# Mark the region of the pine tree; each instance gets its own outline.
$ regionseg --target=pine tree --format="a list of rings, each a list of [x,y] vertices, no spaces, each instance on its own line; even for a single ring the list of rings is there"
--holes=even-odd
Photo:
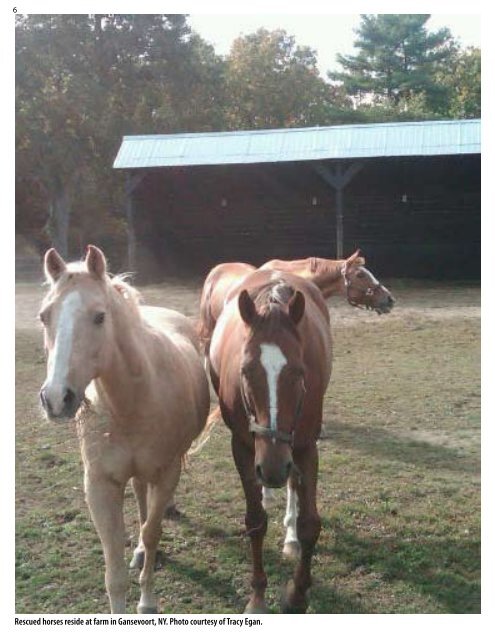
[[[436,71],[448,65],[457,50],[457,46],[449,30],[444,28],[434,32],[427,32],[426,24],[430,16],[426,14],[382,14],[378,15],[362,15],[360,24],[356,32],[358,37],[354,44],[358,51],[357,55],[340,55],[336,58],[345,71],[328,74],[331,80],[341,82],[348,94],[353,97],[357,105],[368,104],[396,108],[407,109],[407,103],[419,95],[423,96],[426,110],[434,110],[448,99],[448,92],[443,84],[437,78]]]

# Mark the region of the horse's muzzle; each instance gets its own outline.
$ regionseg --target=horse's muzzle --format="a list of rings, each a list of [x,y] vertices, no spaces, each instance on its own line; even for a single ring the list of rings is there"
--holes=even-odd
[[[261,463],[255,464],[255,471],[258,482],[267,488],[280,488],[285,486],[293,468],[293,462],[290,459],[276,466],[272,464],[268,466]]]
[[[50,395],[47,391],[46,387],[42,387],[40,391],[40,401],[48,419],[52,421],[62,420],[66,420],[74,418],[78,410],[81,403],[81,400],[75,392],[69,388],[64,389],[60,400],[57,401],[50,397]]]
[[[396,301],[394,297],[390,295],[388,295],[386,299],[381,303],[377,306],[375,307],[375,311],[380,315],[385,313],[389,313],[395,305]]]

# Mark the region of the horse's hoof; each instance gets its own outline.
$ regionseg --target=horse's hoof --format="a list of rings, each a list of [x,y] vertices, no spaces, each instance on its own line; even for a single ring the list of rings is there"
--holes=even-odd
[[[293,541],[284,544],[283,551],[283,556],[288,559],[292,560],[296,560],[300,558],[301,550],[300,545],[298,541]]]
[[[281,608],[282,613],[289,614],[305,614],[308,607],[307,601],[304,595],[297,593],[294,581],[290,580],[287,584],[285,592],[282,597]]]
[[[269,610],[264,602],[262,603],[255,604],[255,603],[248,602],[248,603],[245,608],[244,613],[247,614],[268,614]]]
[[[142,605],[138,605],[137,608],[137,613],[140,614],[157,614],[158,612],[157,608],[155,607],[151,607]]]

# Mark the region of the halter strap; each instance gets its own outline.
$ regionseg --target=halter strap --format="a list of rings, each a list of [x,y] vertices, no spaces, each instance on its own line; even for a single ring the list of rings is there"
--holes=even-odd
[[[378,289],[383,285],[378,281],[374,285],[364,288],[362,288],[357,285],[352,283],[347,277],[346,269],[346,265],[344,264],[341,271],[346,289],[347,293],[348,291],[353,288],[359,292],[364,294],[365,299],[371,298]],[[361,308],[369,308],[372,306],[365,301],[364,305],[353,301],[348,298],[349,305]]]
[[[289,444],[293,447],[294,439],[294,431],[289,433],[278,430],[274,430],[268,427],[265,427],[252,422],[251,421],[249,428],[249,432],[255,433],[272,440],[282,442]]]
[[[295,431],[296,426],[302,411],[303,400],[306,390],[304,384],[304,392],[303,397],[299,403],[294,418],[293,429],[289,432],[285,432],[260,425],[255,422],[256,417],[254,412],[250,406],[245,394],[241,378],[240,383],[240,393],[246,415],[248,419],[252,418],[249,425],[249,432],[260,435],[276,442],[276,441],[286,443],[293,447]]]

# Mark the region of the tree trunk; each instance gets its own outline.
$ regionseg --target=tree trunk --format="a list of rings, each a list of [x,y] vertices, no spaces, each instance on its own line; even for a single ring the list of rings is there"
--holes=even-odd
[[[49,207],[49,218],[47,226],[48,233],[53,246],[64,259],[68,259],[69,247],[68,241],[70,221],[70,201],[67,187],[61,187],[52,197]]]

